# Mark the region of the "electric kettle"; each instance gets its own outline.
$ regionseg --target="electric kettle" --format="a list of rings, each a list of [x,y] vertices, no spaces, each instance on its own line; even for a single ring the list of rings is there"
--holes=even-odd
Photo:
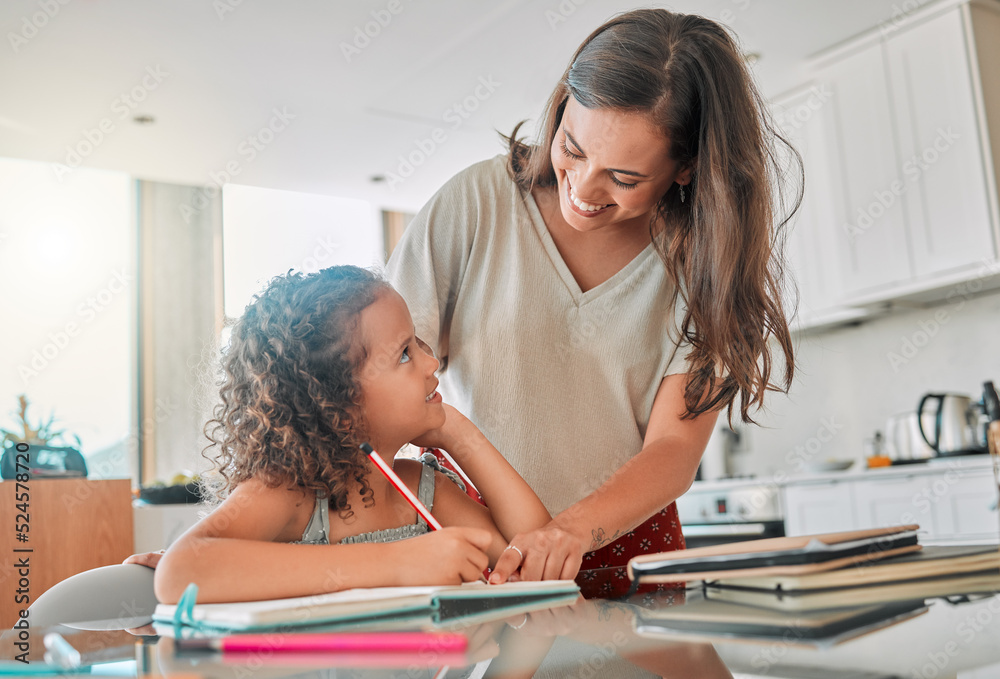
[[[885,439],[886,445],[885,452],[894,463],[926,460],[935,456],[935,451],[922,437],[917,413],[912,411],[894,415],[887,420],[885,427]],[[925,423],[929,427],[933,426],[933,413],[924,415]]]
[[[978,433],[979,423],[978,411],[980,404],[973,402],[970,396],[955,394],[925,394],[920,400],[917,410],[917,421],[920,435],[938,456],[946,456],[985,452]],[[929,431],[928,420],[933,421],[933,429]]]

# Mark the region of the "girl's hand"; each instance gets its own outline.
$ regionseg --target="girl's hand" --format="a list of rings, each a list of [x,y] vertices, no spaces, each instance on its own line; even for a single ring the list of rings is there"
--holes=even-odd
[[[124,560],[122,564],[136,564],[146,566],[155,569],[163,555],[165,550],[161,550],[156,552],[151,552],[131,555]]]
[[[453,585],[479,580],[489,564],[489,559],[486,552],[491,543],[492,537],[488,531],[479,528],[457,527],[447,527],[427,534],[389,544],[399,550],[398,555],[387,562],[396,568],[394,583],[401,586],[440,585]]]
[[[552,521],[540,529],[515,537],[511,542],[517,549],[506,549],[497,561],[490,578],[490,583],[497,584],[505,582],[517,571],[521,580],[575,579],[581,565],[584,549],[579,538]]]
[[[413,445],[420,447],[439,448],[451,452],[459,448],[461,441],[471,433],[478,435],[478,431],[466,417],[451,405],[443,404],[446,415],[445,423],[438,429],[429,431],[412,441]]]

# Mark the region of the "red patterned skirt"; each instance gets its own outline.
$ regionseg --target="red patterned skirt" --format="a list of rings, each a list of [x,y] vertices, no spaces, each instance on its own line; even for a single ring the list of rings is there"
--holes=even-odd
[[[631,585],[626,566],[633,556],[685,549],[685,543],[675,503],[671,504],[625,535],[601,548],[584,554],[582,564],[576,579],[584,598],[620,598],[629,592]],[[683,595],[684,583],[646,584],[638,588],[638,593],[649,593],[665,591],[675,592],[674,600]],[[442,467],[457,473],[455,466],[437,449],[425,448],[421,451],[433,453]],[[486,504],[474,488],[469,487],[465,490],[469,496],[481,504]]]
[[[582,565],[576,580],[585,598],[618,598],[627,594],[632,584],[627,573],[627,563],[633,556],[685,549],[685,543],[675,504],[672,503],[642,524],[620,538],[596,550],[584,554]],[[638,589],[639,594],[661,591],[672,591],[685,588],[683,583],[645,584]]]

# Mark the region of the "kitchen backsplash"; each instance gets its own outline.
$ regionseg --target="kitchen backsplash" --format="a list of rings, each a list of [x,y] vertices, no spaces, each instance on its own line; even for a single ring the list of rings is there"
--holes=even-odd
[[[768,411],[757,418],[762,427],[738,425],[743,435],[740,450],[732,457],[735,474],[773,475],[779,472],[790,474],[803,470],[808,463],[832,459],[863,459],[863,442],[884,426],[889,415],[915,409],[922,394],[929,392],[958,392],[981,399],[983,380],[990,379],[1000,383],[1000,292],[976,297],[953,296],[950,302],[932,307],[900,310],[855,327],[844,327],[796,338],[798,370],[790,395],[768,395]]]

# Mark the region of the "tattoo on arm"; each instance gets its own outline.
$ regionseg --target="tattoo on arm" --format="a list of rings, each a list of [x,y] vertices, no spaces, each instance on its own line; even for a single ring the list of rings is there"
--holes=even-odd
[[[624,533],[620,530],[616,530],[614,534],[608,538],[603,528],[599,527],[592,531],[592,542],[588,551],[593,551],[621,537]]]

